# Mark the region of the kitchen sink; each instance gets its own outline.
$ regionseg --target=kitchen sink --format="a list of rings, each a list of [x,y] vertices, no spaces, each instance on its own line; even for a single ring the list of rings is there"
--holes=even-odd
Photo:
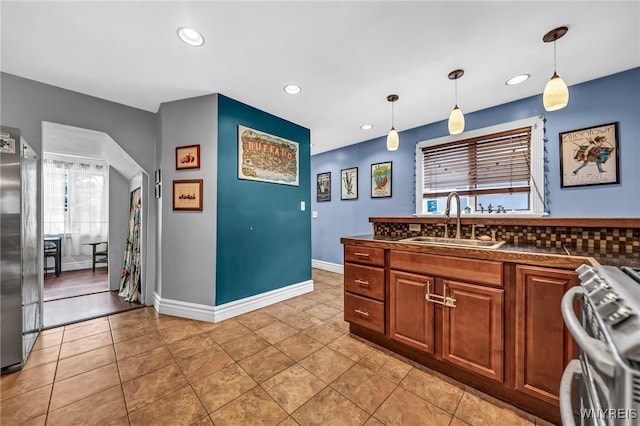
[[[421,236],[419,237],[413,237],[400,240],[400,242],[407,242],[425,244],[448,246],[465,247],[487,249],[496,249],[505,244],[505,241],[488,241],[469,239],[443,238],[441,237],[429,237]]]

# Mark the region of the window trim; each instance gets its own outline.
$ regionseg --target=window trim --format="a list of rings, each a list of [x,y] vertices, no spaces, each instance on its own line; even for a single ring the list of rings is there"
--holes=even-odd
[[[518,216],[540,217],[548,214],[545,210],[544,165],[544,116],[540,115],[474,130],[456,135],[452,135],[416,142],[415,153],[415,216],[442,216],[442,213],[430,213],[422,211],[424,203],[422,190],[423,166],[423,148],[470,139],[523,127],[531,127],[531,163],[530,168],[531,180],[529,196],[530,210],[525,212],[512,212],[500,215],[500,217]],[[473,213],[465,216],[470,217],[476,216],[485,217],[490,214]]]

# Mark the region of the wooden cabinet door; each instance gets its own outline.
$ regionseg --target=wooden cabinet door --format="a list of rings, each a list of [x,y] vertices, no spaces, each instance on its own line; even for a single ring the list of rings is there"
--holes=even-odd
[[[428,290],[434,291],[434,278],[391,270],[390,275],[390,286],[389,293],[390,303],[389,312],[390,318],[389,322],[390,338],[425,352],[433,354],[434,350],[434,311],[433,304],[427,302],[425,296]]]
[[[557,405],[560,379],[565,366],[575,356],[575,345],[563,321],[560,308],[562,297],[567,290],[580,283],[576,273],[572,271],[526,266],[516,266],[515,351],[515,385],[516,389],[544,401]]]
[[[446,286],[446,295],[455,299],[456,307],[443,307],[443,359],[449,362],[467,370],[501,382],[504,376],[504,290],[447,280],[442,280],[442,286],[438,283],[439,288]]]

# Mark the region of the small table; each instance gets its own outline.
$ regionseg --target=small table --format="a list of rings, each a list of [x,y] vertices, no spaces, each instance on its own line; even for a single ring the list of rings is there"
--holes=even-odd
[[[106,263],[108,260],[108,242],[104,241],[100,241],[102,242],[84,243],[82,245],[92,245],[92,269],[95,273],[95,267],[96,263]],[[104,250],[97,250],[97,246],[101,244],[105,244],[106,246]],[[97,256],[106,256],[103,258],[97,260]]]

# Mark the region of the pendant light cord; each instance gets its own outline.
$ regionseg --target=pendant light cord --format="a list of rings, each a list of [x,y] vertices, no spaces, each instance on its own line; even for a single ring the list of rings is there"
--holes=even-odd
[[[457,84],[458,78],[456,77],[454,81],[455,93],[455,105],[457,108]]]
[[[556,40],[554,40],[554,75],[556,72]]]
[[[391,103],[392,107],[392,129],[395,129],[394,124],[394,103],[396,102],[392,101]]]

